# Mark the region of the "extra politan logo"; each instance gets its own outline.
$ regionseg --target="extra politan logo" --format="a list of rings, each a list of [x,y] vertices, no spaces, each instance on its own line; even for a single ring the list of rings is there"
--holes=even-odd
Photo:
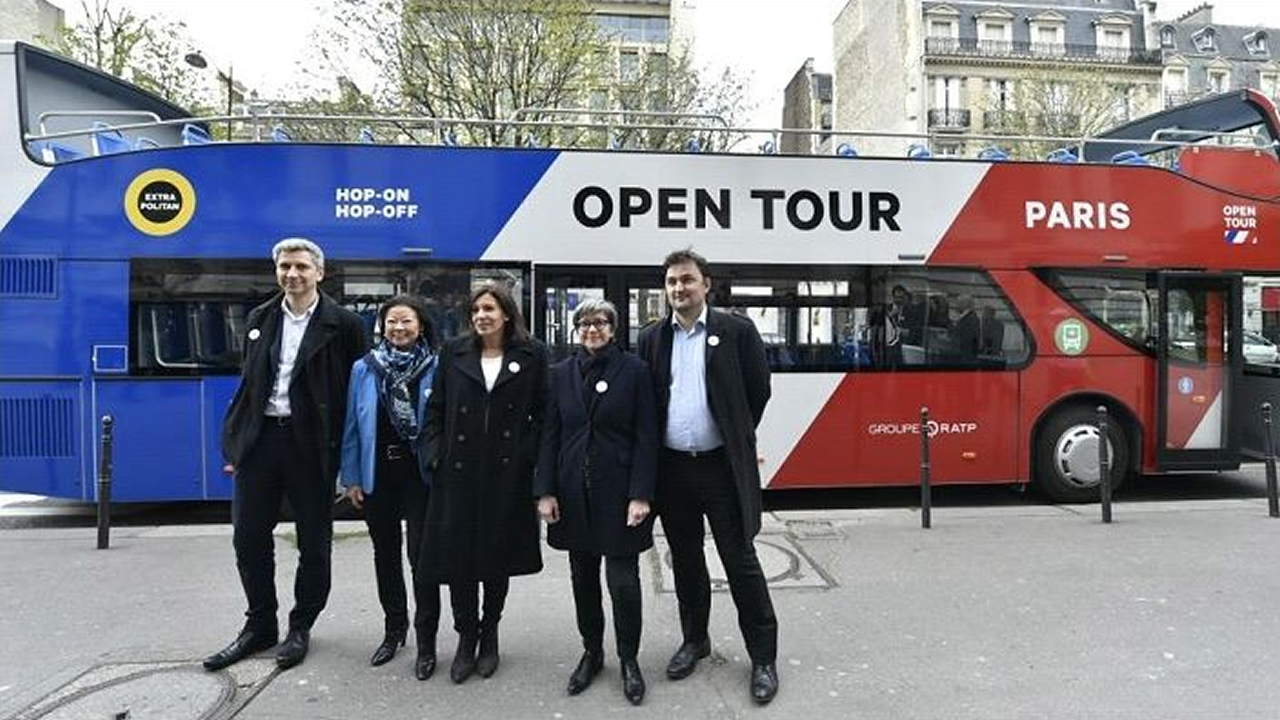
[[[154,236],[165,236],[178,232],[192,219],[196,206],[196,195],[192,184],[181,174],[172,170],[160,168],[146,171],[138,175],[129,185],[124,196],[124,207],[126,215],[135,228],[146,234]]]

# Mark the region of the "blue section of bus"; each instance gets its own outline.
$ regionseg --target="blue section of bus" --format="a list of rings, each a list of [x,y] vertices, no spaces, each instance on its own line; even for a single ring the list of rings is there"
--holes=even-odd
[[[85,468],[91,455],[86,449],[93,438],[84,436],[82,419],[86,416],[87,399],[80,379],[34,380],[0,380],[0,445],[5,449],[0,454],[0,489],[4,490],[68,498],[88,499]]]
[[[405,247],[430,248],[432,258],[470,260],[480,257],[558,155],[557,151],[401,146],[272,144],[212,144],[106,156],[53,168],[0,234],[6,254],[51,253],[66,258],[195,257],[262,257],[282,237],[303,236],[317,240],[333,258],[401,258]],[[152,237],[137,230],[125,216],[126,188],[140,173],[160,167],[176,171],[193,184],[196,208],[189,224],[171,235]]]
[[[128,346],[128,263],[123,261],[62,261],[57,264],[56,294],[51,299],[8,297],[0,304],[0,327],[4,328],[2,343],[2,371],[4,377],[61,376],[86,377],[91,373],[94,345]]]

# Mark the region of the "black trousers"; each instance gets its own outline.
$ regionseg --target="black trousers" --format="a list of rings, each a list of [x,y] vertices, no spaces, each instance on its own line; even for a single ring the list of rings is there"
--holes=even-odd
[[[318,458],[309,456],[295,440],[292,425],[280,425],[272,418],[267,418],[259,438],[242,463],[236,470],[232,510],[236,563],[248,604],[246,628],[274,634],[278,630],[273,530],[278,522],[282,499],[287,498],[294,513],[299,557],[294,587],[295,604],[289,615],[289,629],[309,629],[325,606],[331,587],[332,509],[335,486],[323,478]]]
[[[407,549],[411,569],[415,608],[413,626],[419,635],[436,636],[441,610],[440,588],[435,582],[422,582],[416,569],[430,491],[419,477],[415,457],[407,453],[394,460],[387,460],[384,453],[375,464],[376,481],[373,492],[365,496],[364,517],[373,546],[378,595],[384,614],[385,629],[388,633],[406,630],[409,626],[402,552],[404,536],[402,521],[407,522]]]
[[[697,457],[663,450],[659,470],[659,513],[669,545],[684,638],[687,643],[707,640],[711,600],[710,580],[703,551],[705,533],[703,517],[709,522],[718,554],[727,573],[730,591],[738,612],[738,622],[748,653],[755,664],[770,663],[776,659],[777,621],[765,578],[752,541],[745,536],[735,483],[726,457],[721,452]]]
[[[484,579],[483,620],[480,616],[480,581],[456,581],[450,583],[450,598],[455,630],[462,635],[476,635],[481,629],[497,627],[504,609],[510,582],[508,577]]]
[[[618,657],[624,660],[636,660],[640,644],[642,621],[642,607],[638,555],[634,555],[604,558],[606,582],[611,600]],[[603,611],[600,578],[601,555],[570,551],[569,556],[577,623],[585,651],[602,653],[605,620]]]

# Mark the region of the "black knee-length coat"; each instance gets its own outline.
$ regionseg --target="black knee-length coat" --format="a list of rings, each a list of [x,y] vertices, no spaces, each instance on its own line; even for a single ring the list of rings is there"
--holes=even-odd
[[[450,342],[442,351],[429,404],[424,452],[435,471],[417,568],[423,577],[439,582],[472,581],[537,573],[542,567],[538,518],[532,483],[540,444],[548,367],[545,347],[535,340],[507,347],[493,390],[486,391],[478,346],[467,336]]]
[[[535,484],[538,496],[555,495],[560,509],[560,520],[548,527],[548,541],[553,548],[611,556],[634,555],[652,546],[652,516],[636,528],[626,527],[627,508],[631,499],[653,500],[658,444],[658,421],[653,386],[647,364],[635,355],[614,349],[599,381],[585,390],[578,357],[571,357],[552,366],[543,444]]]

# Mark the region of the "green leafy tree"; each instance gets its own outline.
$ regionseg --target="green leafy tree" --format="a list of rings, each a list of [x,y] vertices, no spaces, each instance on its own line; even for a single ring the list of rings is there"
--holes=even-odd
[[[135,83],[178,105],[192,109],[209,107],[209,89],[195,69],[183,62],[183,54],[193,46],[185,24],[158,17],[142,16],[125,7],[113,7],[110,0],[82,0],[83,21],[64,27],[60,35],[51,41],[52,48],[74,59],[108,73]]]
[[[518,144],[527,142],[602,146],[610,140],[631,147],[674,147],[688,131],[631,130],[627,124],[678,124],[658,116],[625,118],[603,112],[610,109],[740,115],[745,112],[745,85],[728,73],[717,82],[703,82],[684,53],[650,53],[643,65],[620,71],[614,67],[614,45],[595,19],[591,2],[577,0],[340,0],[328,25],[315,45],[322,49],[321,63],[336,75],[354,77],[373,69],[378,88],[369,95],[372,105],[386,114],[484,121],[451,127],[428,119],[415,127],[407,123],[400,130],[418,139],[435,132],[472,144]],[[595,131],[574,132],[551,124],[579,121],[599,125]],[[707,146],[725,145],[730,141],[720,132]],[[569,117],[562,110],[589,107],[596,109]]]

